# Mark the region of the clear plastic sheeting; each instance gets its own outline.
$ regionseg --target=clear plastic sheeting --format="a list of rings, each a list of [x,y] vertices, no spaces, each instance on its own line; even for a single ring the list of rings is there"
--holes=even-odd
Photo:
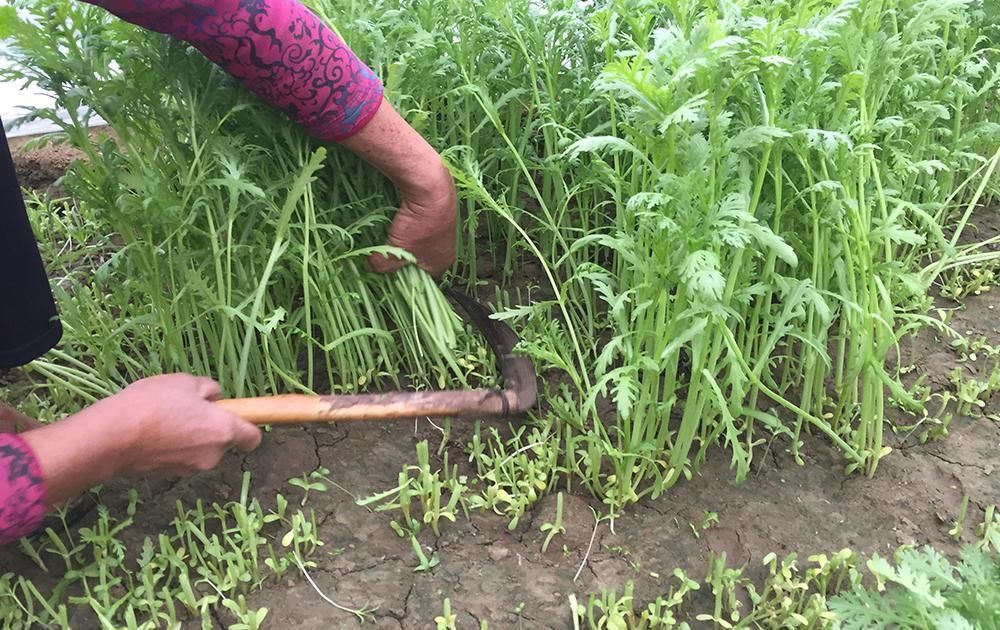
[[[4,82],[0,79],[0,117],[3,121],[7,137],[31,136],[59,130],[54,123],[46,120],[37,120],[13,127],[13,121],[25,115],[30,109],[40,107],[50,107],[54,105],[54,96],[48,94],[34,86],[25,86],[15,83]],[[0,42],[0,68],[6,67],[9,63],[4,46]],[[100,126],[105,122],[96,116],[90,120],[92,126]],[[67,116],[65,109],[58,109],[58,114],[64,121]]]

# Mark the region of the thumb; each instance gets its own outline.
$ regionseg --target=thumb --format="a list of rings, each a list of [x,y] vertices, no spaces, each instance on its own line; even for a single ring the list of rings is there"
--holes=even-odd
[[[235,416],[232,420],[233,424],[233,440],[234,444],[240,451],[245,452],[252,451],[258,447],[262,440],[262,433],[260,428]]]

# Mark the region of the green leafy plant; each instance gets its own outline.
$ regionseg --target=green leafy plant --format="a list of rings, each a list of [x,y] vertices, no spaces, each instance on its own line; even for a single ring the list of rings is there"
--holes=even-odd
[[[450,469],[446,452],[442,471],[431,471],[428,442],[424,440],[416,445],[417,464],[407,466],[400,472],[398,485],[394,488],[357,500],[357,504],[363,506],[377,505],[376,512],[395,510],[400,511],[400,518],[391,520],[391,526],[400,537],[409,538],[419,562],[416,571],[427,571],[440,564],[436,551],[429,558],[423,551],[418,536],[424,526],[429,525],[436,538],[440,536],[440,523],[442,519],[454,522],[460,509],[468,516],[466,494],[468,490],[465,477],[457,475],[457,466]]]
[[[631,582],[620,596],[612,588],[590,596],[584,606],[574,594],[569,597],[575,628],[607,629],[688,628],[691,620],[726,628],[985,628],[997,625],[1000,565],[995,509],[991,505],[977,533],[981,541],[963,547],[956,561],[950,560],[932,547],[899,546],[890,560],[875,554],[865,563],[857,553],[845,548],[833,554],[819,554],[808,557],[803,565],[795,553],[780,558],[772,553],[763,558],[764,578],[758,581],[748,576],[746,567],[729,567],[724,554],[710,556],[704,583],[689,579],[679,568],[673,572],[677,583],[666,596],[658,598],[643,608],[635,601]],[[693,597],[694,591],[709,590],[712,596],[708,601]]]
[[[467,447],[470,462],[475,464],[479,481],[483,487],[479,492],[470,495],[468,502],[471,509],[489,509],[508,518],[508,529],[515,529],[528,508],[535,504],[553,485],[557,479],[559,455],[558,436],[549,425],[538,427],[511,427],[511,436],[504,438],[496,428],[490,428],[485,440],[478,423]]]
[[[976,546],[981,550],[988,550],[992,548],[995,551],[1000,550],[1000,515],[996,511],[996,506],[992,505],[986,507],[984,520],[977,529],[977,534],[980,539]]]
[[[445,598],[443,604],[443,611],[441,615],[435,617],[435,621],[437,630],[455,630],[457,617],[451,610],[450,598]]]
[[[1000,621],[1000,588],[996,579],[1000,571],[1000,560],[970,545],[964,548],[957,562],[953,564],[932,547],[927,546],[919,549],[904,548],[897,551],[893,562],[876,554],[866,565],[877,581],[875,590],[857,586],[850,592],[836,596],[830,602],[830,609],[838,618],[842,628],[861,628],[894,626],[910,628],[963,628],[990,627]]]
[[[613,589],[604,589],[599,596],[591,595],[585,604],[579,604],[575,595],[569,595],[569,601],[573,620],[574,628],[579,630],[583,621],[587,628],[628,629],[643,630],[657,628],[689,628],[688,624],[678,620],[677,615],[681,608],[689,604],[693,592],[698,591],[701,587],[699,583],[687,577],[683,571],[677,569],[672,573],[678,584],[672,587],[668,595],[658,598],[643,609],[635,611],[634,588],[632,581],[627,583],[620,597]]]
[[[288,479],[289,484],[303,489],[303,497],[301,501],[302,506],[306,505],[310,491],[317,491],[324,492],[329,488],[324,481],[326,475],[329,474],[329,469],[321,468],[299,477]]]
[[[708,529],[718,524],[719,521],[717,513],[705,510],[701,519],[695,523],[689,523],[689,527],[696,538],[700,538],[700,532]]]
[[[62,129],[57,138],[71,143],[86,155],[63,177],[63,185],[78,203],[114,230],[113,263],[104,266],[97,279],[81,275],[66,278],[56,290],[68,334],[61,350],[31,366],[42,378],[88,402],[146,375],[175,370],[211,375],[236,396],[279,391],[312,391],[320,385],[340,391],[357,391],[380,383],[399,385],[401,377],[422,386],[445,386],[451,381],[466,383],[473,373],[491,374],[483,346],[461,323],[434,280],[413,266],[385,278],[365,271],[363,260],[370,252],[383,250],[384,226],[394,203],[387,183],[354,160],[317,145],[279,113],[264,106],[204,58],[189,54],[186,45],[121,22],[100,8],[72,2],[46,5],[17,1],[27,20],[15,22],[8,48],[15,65],[2,71],[7,79],[42,85],[75,114],[64,122],[53,109],[36,109],[27,118],[47,118]],[[102,116],[114,133],[92,141],[84,119],[94,112]]]
[[[543,523],[539,528],[541,532],[547,533],[542,545],[542,553],[546,552],[547,548],[551,541],[556,535],[565,534],[565,528],[562,521],[563,515],[563,493],[559,492],[556,496],[556,512],[554,522],[550,523]]]
[[[248,606],[246,596],[283,576],[294,557],[308,560],[322,543],[316,536],[315,521],[299,512],[287,514],[287,502],[279,495],[275,510],[266,511],[256,499],[250,498],[250,474],[244,474],[239,500],[207,506],[199,501],[189,508],[179,503],[169,531],[143,539],[135,547],[126,547],[125,538],[139,507],[138,493],[131,491],[125,519],[118,519],[103,505],[98,505],[96,522],[91,526],[59,533],[49,527],[36,542],[20,541],[21,551],[35,560],[42,572],[56,578],[56,585],[46,594],[26,575],[0,574],[0,623],[6,628],[51,627],[70,628],[70,621],[88,613],[94,623],[103,627],[174,627],[191,618],[212,625],[214,613],[227,610],[233,617],[233,627],[248,630],[261,627],[269,611]],[[44,556],[58,559],[58,564],[51,566],[41,560]],[[276,552],[274,542],[278,540],[287,551]],[[274,525],[290,528],[283,535]]]
[[[1000,362],[996,362],[985,380],[970,377],[964,373],[961,367],[955,368],[951,373],[951,382],[955,389],[955,394],[957,401],[956,412],[963,415],[981,414],[986,402],[995,392],[1000,391]]]
[[[949,535],[956,540],[960,540],[964,532],[965,526],[965,521],[968,510],[969,499],[968,495],[964,495],[963,498],[960,509],[953,526],[949,531]]]

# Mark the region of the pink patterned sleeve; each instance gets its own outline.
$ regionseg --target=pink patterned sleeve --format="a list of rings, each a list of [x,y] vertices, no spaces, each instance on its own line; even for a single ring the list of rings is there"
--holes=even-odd
[[[0,433],[0,545],[6,545],[34,531],[41,523],[48,509],[44,479],[38,462],[28,445],[19,435],[10,433]]]
[[[378,78],[331,29],[297,0],[84,0],[102,7],[124,20],[149,30],[165,34],[189,43],[238,80],[265,102],[280,109],[315,137],[325,142],[341,141],[360,131],[374,115],[382,102],[383,86]]]

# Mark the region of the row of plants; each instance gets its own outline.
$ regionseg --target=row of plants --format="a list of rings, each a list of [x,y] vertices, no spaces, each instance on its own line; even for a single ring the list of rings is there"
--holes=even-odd
[[[793,553],[781,558],[772,553],[762,560],[764,579],[750,578],[748,567],[730,567],[724,554],[710,557],[705,578],[700,583],[679,569],[674,571],[675,587],[643,607],[635,601],[633,584],[627,584],[621,592],[608,588],[581,601],[569,596],[574,628],[635,630],[661,628],[689,628],[700,622],[718,628],[833,628],[840,630],[899,628],[927,630],[942,628],[994,628],[1000,620],[1000,592],[996,578],[1000,573],[999,522],[992,507],[987,510],[986,519],[977,529],[978,542],[965,544],[956,558],[949,558],[930,545],[900,545],[888,558],[876,553],[866,560],[850,549],[811,556],[803,560]]]
[[[379,610],[363,603],[336,602],[320,590],[310,574],[320,561],[321,540],[310,498],[337,485],[322,468],[290,481],[266,506],[251,496],[251,473],[244,473],[238,497],[208,505],[197,499],[192,507],[178,501],[168,528],[156,536],[136,534],[137,521],[150,518],[156,506],[131,491],[121,517],[100,504],[91,525],[75,529],[63,522],[20,542],[21,564],[17,571],[0,574],[0,620],[5,628],[176,628],[197,619],[203,628],[222,627],[243,630],[265,627],[269,609],[255,605],[255,595],[263,589],[285,589],[289,575],[301,575],[344,623],[353,615],[362,625],[375,620]],[[809,556],[768,554],[754,565],[736,565],[723,553],[709,555],[703,580],[677,567],[669,591],[649,600],[638,597],[632,582],[586,595],[568,594],[566,623],[578,628],[629,630],[710,626],[718,628],[992,628],[1000,621],[1000,512],[987,505],[982,522],[970,529],[967,496],[949,534],[963,545],[951,556],[930,545],[903,544],[886,557],[874,552],[867,558],[849,548]],[[417,447],[417,464],[401,471],[399,488],[357,503],[401,512],[393,527],[402,538],[409,537],[421,562],[414,571],[431,571],[440,561],[436,552],[427,557],[416,537],[425,525],[433,530],[483,499],[452,471],[431,469],[427,441]],[[542,552],[565,531],[558,506],[554,521],[532,525],[545,533]],[[459,628],[448,597],[435,623],[440,630]],[[717,523],[717,516],[708,512],[703,522],[690,525],[695,536]],[[480,629],[488,628],[495,620],[481,620]],[[336,556],[346,550],[333,548],[325,553]]]
[[[250,473],[244,473],[238,499],[187,506],[178,501],[175,514],[166,531],[139,539],[132,533],[137,511],[150,510],[132,490],[123,515],[114,515],[101,504],[91,525],[72,530],[66,523],[66,510],[60,511],[61,526],[48,527],[32,539],[21,539],[20,552],[34,566],[0,574],[0,625],[13,630],[36,628],[179,628],[186,620],[198,620],[201,628],[216,628],[222,614],[231,630],[256,630],[263,627],[269,609],[250,605],[246,598],[267,585],[280,583],[282,576],[302,574],[308,578],[308,570],[316,566],[313,557],[324,542],[318,538],[315,514],[290,507],[283,494],[277,494],[274,505],[266,507],[250,495]],[[363,617],[371,612],[365,608],[354,610],[346,607],[342,610]]]
[[[433,468],[426,443],[394,487],[363,502],[400,513],[393,528],[412,544],[422,571],[440,560],[423,552],[417,537],[470,509],[490,509],[508,517],[512,528],[540,496],[576,484],[605,501],[608,517],[691,476],[715,445],[729,450],[736,479],[743,480],[763,445],[780,438],[798,457],[807,433],[823,436],[843,451],[846,469],[872,475],[888,450],[883,437],[889,405],[926,420],[929,390],[904,384],[899,343],[929,326],[953,334],[929,309],[936,287],[959,300],[996,261],[990,245],[974,237],[976,211],[998,195],[1000,65],[988,8],[972,0],[659,1],[387,0],[365,3],[307,0],[386,81],[388,98],[444,154],[458,182],[462,214],[459,264],[445,281],[487,295],[520,332],[543,377],[541,403],[531,426],[475,433],[467,448],[476,482],[467,484],[446,457],[442,474]],[[62,347],[32,365],[16,393],[28,413],[57,418],[142,376],[178,369],[212,375],[230,395],[481,383],[495,379],[488,352],[460,323],[433,280],[412,268],[387,277],[368,273],[362,261],[381,243],[396,200],[384,179],[336,147],[320,147],[187,46],[110,18],[103,10],[74,0],[17,0],[0,10],[0,32],[15,63],[2,76],[49,89],[71,116],[67,123],[52,108],[30,112],[63,128],[41,142],[66,141],[85,153],[60,183],[72,200],[29,199],[67,331]],[[239,598],[264,585],[267,568],[279,575],[306,557],[275,548],[260,529],[285,524],[284,546],[316,542],[305,516],[276,516],[251,503],[245,490],[239,504],[179,512],[176,529],[145,545],[138,569],[128,568],[106,511],[83,543],[49,531],[45,549],[67,559],[65,583],[86,589],[72,603],[134,628],[230,610],[238,627],[257,627],[266,615]],[[0,585],[9,624],[68,623],[64,586],[44,595],[26,577],[6,575]],[[677,592],[645,612],[631,612],[632,599],[609,592],[572,605],[581,623],[642,627],[669,618]],[[721,561],[706,580],[716,597],[712,621],[734,624],[736,575]],[[880,575],[918,564],[936,567],[945,593],[957,581],[930,552],[914,552]],[[955,382],[966,412],[996,386],[994,373],[987,382]],[[827,579],[834,565],[854,577],[858,559],[837,556],[806,577]],[[995,559],[968,555],[959,574],[995,575]],[[114,133],[95,140],[84,121],[95,112]],[[79,567],[92,547],[100,551],[96,570]],[[784,606],[785,587],[772,583],[764,590]],[[232,539],[209,535],[236,518]],[[773,559],[772,578],[793,570]],[[682,578],[682,601],[695,582]]]
[[[83,268],[58,282],[57,295],[68,331],[63,346],[33,366],[50,384],[71,392],[84,404],[142,376],[175,370],[212,375],[233,396],[292,391],[352,391],[417,374],[419,386],[465,383],[474,368],[470,355],[488,369],[480,350],[431,278],[411,268],[387,277],[368,272],[364,259],[377,250],[391,214],[391,190],[381,178],[339,153],[315,145],[288,122],[247,95],[221,71],[187,48],[110,18],[103,9],[76,1],[53,4],[17,4],[26,17],[7,23],[17,65],[5,75],[33,83],[55,95],[57,106],[72,113],[66,123],[53,108],[33,111],[27,118],[47,117],[64,129],[41,142],[68,142],[85,153],[61,182],[80,210],[116,236],[115,253],[97,270]],[[106,120],[115,137],[92,140],[86,120],[96,113]]]
[[[611,513],[645,496],[656,496],[695,471],[711,447],[722,443],[730,452],[736,479],[744,479],[759,446],[776,438],[787,440],[797,456],[805,433],[823,435],[843,451],[847,470],[872,475],[888,450],[882,438],[889,404],[924,415],[930,392],[902,384],[908,365],[892,361],[903,338],[933,325],[946,337],[955,333],[928,314],[934,287],[952,285],[964,268],[996,258],[969,234],[974,211],[997,193],[998,137],[995,33],[979,3],[963,1],[736,3],[612,1],[584,5],[576,2],[388,3],[360,6],[316,1],[310,4],[339,23],[348,40],[387,79],[393,99],[450,160],[464,200],[463,257],[454,281],[473,285],[485,279],[511,289],[502,317],[514,321],[528,338],[521,348],[553,376],[543,397],[542,433],[562,454],[546,490],[568,479],[605,500]],[[540,264],[534,295],[522,295],[524,261]],[[502,265],[499,273],[480,269],[483,250]],[[547,465],[548,447],[535,449]]]
[[[229,629],[248,630],[263,627],[269,611],[249,604],[255,591],[280,583],[282,575],[299,570],[308,580],[311,558],[324,543],[316,537],[315,515],[289,509],[289,501],[280,492],[269,510],[249,497],[250,475],[245,473],[239,499],[188,508],[179,503],[169,531],[136,545],[131,532],[137,510],[146,509],[133,491],[121,520],[102,507],[93,525],[72,533],[64,524],[61,531],[50,528],[34,540],[20,542],[23,555],[35,563],[34,573],[62,572],[57,587],[45,595],[28,575],[0,574],[0,619],[7,628],[51,627],[68,628],[84,624],[128,628],[177,627],[187,619],[200,619],[203,627],[215,627],[223,610]],[[803,565],[795,553],[779,558],[772,553],[763,559],[764,580],[750,578],[747,567],[731,567],[724,554],[710,557],[704,582],[694,579],[678,568],[673,573],[677,585],[643,607],[637,602],[631,582],[620,592],[608,588],[582,599],[567,597],[574,628],[686,628],[693,621],[725,628],[792,627],[869,628],[895,626],[910,628],[990,628],[997,616],[1000,522],[991,506],[976,531],[977,543],[965,545],[954,562],[930,546],[902,545],[888,559],[875,554],[866,562],[853,550],[810,556]],[[343,613],[369,622],[377,609],[342,605],[326,599]],[[444,611],[435,621],[439,629],[458,628],[447,598]],[[293,485],[323,491],[326,485],[307,477]]]

